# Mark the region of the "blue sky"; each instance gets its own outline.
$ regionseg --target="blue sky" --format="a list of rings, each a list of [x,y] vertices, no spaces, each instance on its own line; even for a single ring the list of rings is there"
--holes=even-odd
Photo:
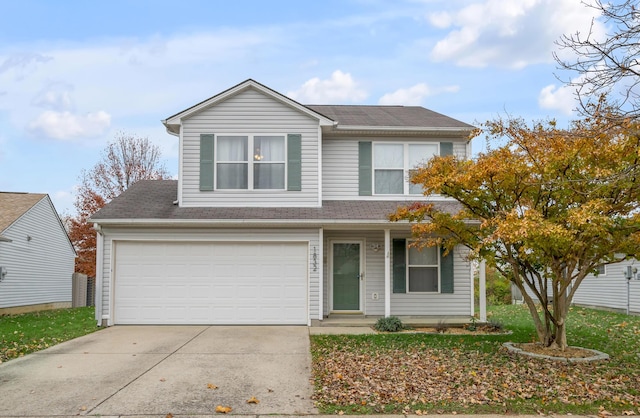
[[[48,193],[60,213],[73,213],[74,192],[81,170],[93,168],[108,141],[120,131],[149,138],[161,148],[167,169],[177,176],[178,139],[166,133],[160,121],[250,77],[305,104],[393,104],[420,105],[472,124],[508,114],[531,120],[554,118],[562,122],[570,120],[575,103],[571,92],[553,74],[567,79],[574,75],[559,73],[552,56],[559,35],[588,30],[594,12],[576,0],[454,0],[195,1],[36,1],[3,1],[3,20],[0,30],[0,190]],[[472,147],[476,153],[485,145],[477,138]],[[595,31],[601,33],[605,30],[596,22]]]

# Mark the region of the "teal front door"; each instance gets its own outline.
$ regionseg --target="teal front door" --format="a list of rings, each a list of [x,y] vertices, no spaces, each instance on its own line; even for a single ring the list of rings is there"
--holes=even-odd
[[[353,243],[332,243],[333,265],[332,269],[333,279],[333,310],[355,311],[360,310],[360,280],[361,276],[360,267],[361,262],[360,257],[361,247],[360,243],[355,242]]]

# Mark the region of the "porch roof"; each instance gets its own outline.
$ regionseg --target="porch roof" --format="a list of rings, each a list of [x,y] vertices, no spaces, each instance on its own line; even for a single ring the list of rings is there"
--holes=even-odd
[[[213,221],[234,223],[239,221],[290,222],[308,223],[312,221],[343,222],[355,223],[388,222],[388,215],[394,212],[398,207],[408,205],[411,201],[333,200],[322,201],[322,207],[180,207],[175,203],[177,196],[177,180],[144,180],[139,181],[92,216],[91,221],[101,224],[126,222],[130,223],[143,223],[150,220],[180,223],[180,221]],[[454,213],[462,207],[457,201],[432,201],[440,210]]]

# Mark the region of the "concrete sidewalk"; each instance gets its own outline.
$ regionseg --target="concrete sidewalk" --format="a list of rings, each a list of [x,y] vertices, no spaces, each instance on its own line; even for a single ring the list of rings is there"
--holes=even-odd
[[[234,414],[247,415],[282,414],[303,415],[317,413],[311,398],[309,339],[307,327],[143,326],[115,326],[0,365],[0,416],[32,417],[39,416],[120,416],[213,415],[217,405],[231,406]],[[260,400],[258,404],[246,403],[252,396]]]

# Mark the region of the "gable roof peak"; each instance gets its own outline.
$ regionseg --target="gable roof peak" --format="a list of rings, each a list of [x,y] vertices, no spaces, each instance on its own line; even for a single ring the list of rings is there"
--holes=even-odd
[[[162,121],[170,134],[179,135],[182,119],[190,116],[210,106],[212,106],[249,88],[253,88],[291,107],[314,118],[319,120],[320,126],[331,126],[335,124],[334,121],[306,106],[260,83],[250,78],[201,102],[169,117]]]

